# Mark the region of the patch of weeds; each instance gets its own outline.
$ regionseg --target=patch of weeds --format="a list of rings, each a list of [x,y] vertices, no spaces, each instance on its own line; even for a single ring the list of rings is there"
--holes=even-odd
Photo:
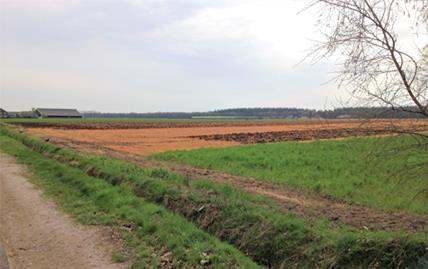
[[[114,252],[112,255],[112,261],[115,263],[122,263],[127,261],[127,257],[123,254],[118,252]]]

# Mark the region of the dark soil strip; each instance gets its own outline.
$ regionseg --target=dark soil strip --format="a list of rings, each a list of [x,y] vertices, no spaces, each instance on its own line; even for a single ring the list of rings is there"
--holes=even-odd
[[[419,126],[415,126],[411,128],[388,128],[384,129],[360,128],[350,128],[328,129],[298,130],[290,131],[268,132],[240,133],[193,136],[191,137],[208,141],[211,140],[229,141],[238,142],[243,144],[264,143],[268,143],[290,141],[300,141],[320,139],[331,139],[358,136],[368,136],[394,134],[405,132],[419,132],[428,131],[428,125],[423,125]]]
[[[291,212],[307,219],[326,219],[339,224],[346,224],[361,229],[389,231],[405,230],[406,231],[422,231],[428,227],[428,217],[419,215],[405,213],[389,212],[358,205],[332,198],[295,190],[284,186],[258,181],[251,178],[231,175],[226,173],[210,170],[197,168],[171,163],[157,161],[134,155],[115,151],[89,143],[82,144],[71,141],[51,138],[49,142],[54,144],[71,148],[80,152],[89,153],[104,154],[114,158],[125,160],[146,168],[162,168],[195,180],[200,179],[206,179],[220,183],[226,183],[241,189],[249,193],[266,196],[274,201],[286,212]]]

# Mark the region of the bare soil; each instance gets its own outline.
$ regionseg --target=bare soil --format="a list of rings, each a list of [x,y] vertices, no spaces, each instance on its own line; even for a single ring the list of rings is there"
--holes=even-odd
[[[9,267],[8,260],[3,247],[1,240],[0,241],[0,269],[9,269]]]
[[[128,264],[112,264],[111,257],[113,251],[118,248],[121,243],[112,239],[114,232],[108,227],[85,226],[74,223],[71,218],[62,212],[36,188],[25,178],[25,166],[16,164],[14,158],[0,152],[0,234],[9,262],[10,268],[54,269],[59,268],[67,269],[84,268],[125,268]]]
[[[290,212],[298,215],[304,218],[313,220],[318,219],[327,219],[337,224],[346,224],[354,227],[360,229],[384,231],[394,231],[403,230],[411,232],[420,231],[425,231],[428,227],[428,216],[396,212],[390,212],[359,205],[333,198],[305,192],[280,185],[258,181],[252,178],[246,177],[236,176],[217,171],[192,167],[176,163],[157,161],[146,157],[113,150],[90,143],[79,143],[79,142],[55,138],[50,140],[51,143],[65,147],[71,148],[79,152],[106,155],[114,158],[128,161],[145,168],[162,168],[187,177],[194,180],[205,179],[220,183],[226,183],[238,188],[249,193],[266,196],[276,203],[285,212]]]
[[[316,121],[268,122],[243,122],[231,123],[224,122],[220,123],[212,122],[159,122],[143,123],[139,122],[133,123],[92,123],[86,122],[78,123],[38,123],[40,126],[26,129],[31,133],[50,138],[60,138],[75,141],[80,143],[95,144],[100,147],[107,148],[118,151],[141,155],[149,155],[153,153],[174,150],[183,150],[212,147],[224,147],[248,143],[257,143],[336,138],[353,136],[385,134],[403,130],[420,131],[428,130],[428,121],[403,120],[399,121],[378,120],[369,122],[352,120],[338,120],[334,121]],[[47,124],[52,128],[38,128],[41,126],[46,127]],[[151,128],[142,127],[147,125]],[[198,126],[205,124],[205,127]]]
[[[226,141],[237,142],[242,144],[263,143],[269,143],[289,141],[302,141],[320,139],[331,139],[351,137],[370,136],[376,136],[392,134],[396,134],[402,132],[417,132],[428,131],[428,125],[424,126],[420,126],[409,128],[402,128],[398,129],[394,128],[351,128],[329,129],[321,129],[299,130],[291,131],[269,132],[241,133],[223,134],[192,136],[192,138],[196,138],[208,141]]]

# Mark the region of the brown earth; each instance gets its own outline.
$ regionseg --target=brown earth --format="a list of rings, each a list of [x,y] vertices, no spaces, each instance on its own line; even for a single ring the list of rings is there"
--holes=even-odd
[[[13,158],[0,152],[0,164],[1,168],[0,179],[0,234],[7,257],[8,256],[10,268],[54,269],[59,268],[67,269],[82,268],[125,268],[128,264],[112,264],[111,257],[114,250],[121,247],[121,243],[111,238],[116,234],[108,227],[91,227],[76,224],[65,214],[61,211],[37,189],[30,184],[24,175],[25,171],[24,166],[16,164]]]
[[[213,122],[188,122],[126,123],[91,123],[87,122],[79,123],[36,123],[42,126],[48,125],[54,128],[26,128],[31,133],[50,138],[54,137],[84,143],[96,144],[97,146],[134,154],[143,155],[172,150],[184,150],[211,147],[224,147],[248,143],[271,142],[335,138],[342,137],[391,133],[394,125],[398,126],[400,130],[428,130],[428,121],[403,120],[399,121],[379,120],[374,121],[338,120],[334,121],[304,121],[278,122],[274,123],[268,122],[245,122],[241,123]],[[127,127],[133,126],[136,128],[123,128],[123,124]],[[199,125],[206,124],[207,126],[191,127]],[[152,126],[146,129],[141,126]],[[220,123],[224,126],[214,126]],[[103,130],[100,126],[107,127]],[[112,128],[117,126],[119,129]],[[181,127],[172,127],[172,125]]]
[[[237,145],[240,143],[234,142],[212,141],[206,141],[188,137],[197,134],[215,133],[219,130],[207,130],[203,128],[171,128],[167,129],[163,128],[157,129],[126,129],[86,130],[68,130],[48,128],[29,128],[28,131],[48,138],[59,138],[74,141],[81,143],[94,144],[98,146],[108,148],[114,150],[136,154],[147,155],[157,152],[161,152],[171,150],[182,150],[198,148],[213,147],[223,147]]]
[[[346,224],[359,229],[390,231],[404,230],[409,232],[414,231],[425,231],[428,227],[428,216],[424,216],[406,213],[390,212],[355,204],[330,197],[326,197],[297,190],[281,185],[258,181],[252,178],[231,175],[226,173],[211,170],[192,167],[175,163],[158,161],[146,157],[113,150],[90,143],[83,143],[62,139],[54,138],[49,141],[57,145],[74,149],[79,152],[106,155],[118,159],[125,160],[145,168],[162,168],[170,171],[190,178],[194,180],[205,179],[220,183],[226,183],[236,187],[249,193],[266,196],[276,203],[284,212],[290,212],[311,220],[322,219],[327,219],[337,224]]]
[[[9,266],[6,254],[5,253],[3,246],[3,244],[0,239],[0,269],[9,269]]]
[[[196,138],[208,141],[223,141],[238,142],[243,144],[262,143],[269,143],[289,141],[302,141],[318,139],[332,139],[349,137],[372,136],[376,136],[401,133],[410,132],[419,132],[428,131],[428,125],[424,126],[420,126],[409,128],[401,128],[397,129],[393,128],[349,128],[327,129],[321,129],[299,130],[291,131],[269,132],[242,133],[222,134],[193,136],[190,138]]]

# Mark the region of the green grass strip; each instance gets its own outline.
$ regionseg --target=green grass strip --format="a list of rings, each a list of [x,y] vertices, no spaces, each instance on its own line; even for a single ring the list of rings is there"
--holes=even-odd
[[[211,148],[186,151],[178,151],[155,154],[155,158],[182,163],[197,167],[211,169],[225,172],[235,175],[250,177],[263,181],[290,186],[302,190],[342,199],[373,207],[391,210],[397,210],[420,214],[428,214],[428,183],[427,179],[428,141],[416,136],[397,136],[380,138],[357,138],[341,140],[304,142],[300,143],[292,142],[246,145],[222,148]]]

